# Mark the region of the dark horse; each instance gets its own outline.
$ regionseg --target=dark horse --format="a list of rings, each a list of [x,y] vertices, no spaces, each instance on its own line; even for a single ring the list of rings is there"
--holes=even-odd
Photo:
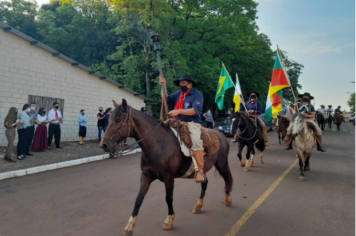
[[[344,117],[340,114],[335,113],[334,118],[334,124],[336,124],[337,128],[338,133],[340,130],[341,123],[343,122],[345,123]]]
[[[333,117],[331,112],[327,112],[327,120],[326,118],[328,128],[331,129],[332,127],[332,125]]]
[[[281,138],[284,142],[290,122],[285,116],[278,116],[277,132],[278,134],[279,144],[281,144]]]
[[[236,119],[233,122],[232,130],[231,132],[234,136],[237,131],[237,136],[238,146],[239,150],[237,155],[240,161],[241,166],[244,167],[244,171],[248,171],[250,165],[249,161],[252,153],[251,166],[255,165],[254,164],[254,156],[255,154],[254,143],[256,147],[261,153],[260,156],[260,163],[263,164],[263,152],[265,148],[265,141],[262,135],[262,132],[259,127],[256,126],[258,122],[256,119],[254,124],[251,119],[244,114],[237,112],[232,115],[231,117]],[[246,165],[242,159],[242,151],[245,146],[247,146],[246,161]]]
[[[321,129],[321,130],[325,131],[324,130],[326,124],[326,120],[323,114],[317,111],[316,113],[316,117],[318,125]]]
[[[192,163],[192,159],[188,157],[183,156],[178,140],[172,130],[167,126],[158,120],[144,113],[129,107],[124,98],[120,106],[113,100],[115,108],[110,117],[109,124],[100,145],[107,153],[115,149],[115,145],[128,137],[133,137],[139,144],[142,150],[141,161],[141,171],[140,189],[134,207],[132,214],[125,229],[125,233],[131,233],[136,223],[139,210],[150,185],[154,180],[158,179],[165,184],[166,194],[166,202],[168,206],[168,216],[164,222],[163,229],[168,230],[172,229],[174,216],[173,203],[173,199],[174,179],[183,177],[190,168]],[[221,133],[214,130],[209,130],[218,137],[219,143],[219,149],[217,153],[204,157],[204,172],[209,171],[214,165],[225,182],[225,205],[230,206],[232,202],[230,195],[232,188],[233,181],[228,162],[229,144],[227,140]],[[193,209],[193,213],[199,213],[203,205],[203,201],[208,182],[207,179],[201,186],[201,191],[200,198],[197,204]],[[194,170],[193,172],[188,178],[194,178]]]

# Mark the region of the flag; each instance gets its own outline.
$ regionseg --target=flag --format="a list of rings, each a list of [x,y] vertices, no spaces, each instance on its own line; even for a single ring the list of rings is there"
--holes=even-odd
[[[291,85],[288,76],[285,71],[280,60],[278,50],[277,50],[272,77],[270,87],[270,94],[273,94],[282,89],[286,87],[292,86]]]
[[[240,85],[237,73],[236,74],[236,80],[235,91],[233,99],[233,101],[235,104],[235,110],[234,110],[235,112],[239,111],[240,103],[240,96],[242,95],[242,91]]]
[[[282,91],[279,91],[271,95],[272,87],[270,84],[268,95],[267,98],[265,115],[265,119],[269,122],[271,122],[273,118],[277,118],[277,116],[278,112],[282,110],[282,104],[285,101],[282,94]]]
[[[224,65],[222,65],[220,76],[215,99],[215,104],[216,102],[220,111],[221,109],[222,111],[223,107],[225,92],[226,90],[234,86],[230,76],[229,75]]]

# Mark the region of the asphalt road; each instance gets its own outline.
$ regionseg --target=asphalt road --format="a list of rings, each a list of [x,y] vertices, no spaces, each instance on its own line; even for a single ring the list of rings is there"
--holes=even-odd
[[[130,216],[139,187],[140,167],[140,155],[136,154],[115,160],[107,160],[6,180],[0,181],[0,236],[117,236],[122,234]],[[241,226],[237,235],[262,235],[266,236],[287,235],[340,236],[355,235],[355,134],[354,126],[350,124],[342,124],[340,133],[328,129],[322,134],[327,153],[321,153],[314,150],[311,160],[311,171],[307,172],[306,181],[299,181],[299,168],[296,164],[279,184]],[[224,199],[223,180],[213,171],[208,173],[209,183],[202,213],[198,215],[190,213],[198,198],[201,188],[191,180],[176,179],[174,196],[175,218],[172,231],[163,231],[161,227],[167,215],[164,187],[158,180],[153,183],[143,203],[134,232],[134,236],[171,236],[184,235],[225,236],[233,226],[249,209],[295,160],[295,150],[285,151],[277,143],[277,133],[269,133],[271,146],[264,153],[265,164],[259,164],[257,156],[255,166],[248,172],[244,172],[238,161],[236,144],[231,146],[229,159],[234,181],[232,196],[233,204],[230,208],[222,204]]]

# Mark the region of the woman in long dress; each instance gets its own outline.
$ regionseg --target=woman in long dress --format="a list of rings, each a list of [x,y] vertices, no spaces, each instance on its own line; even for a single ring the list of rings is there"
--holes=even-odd
[[[42,106],[39,110],[37,118],[39,122],[39,123],[35,132],[34,140],[33,141],[31,150],[34,151],[43,151],[47,149],[48,149],[47,134],[47,126],[46,126],[48,122],[47,120],[46,109],[43,107]]]

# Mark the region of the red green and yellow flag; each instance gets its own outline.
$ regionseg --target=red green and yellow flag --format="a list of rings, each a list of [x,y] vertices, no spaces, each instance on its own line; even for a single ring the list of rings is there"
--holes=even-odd
[[[291,85],[291,84],[285,71],[283,67],[279,57],[279,53],[277,51],[272,76],[270,87],[270,94],[273,94],[282,89],[286,87],[292,86]]]

